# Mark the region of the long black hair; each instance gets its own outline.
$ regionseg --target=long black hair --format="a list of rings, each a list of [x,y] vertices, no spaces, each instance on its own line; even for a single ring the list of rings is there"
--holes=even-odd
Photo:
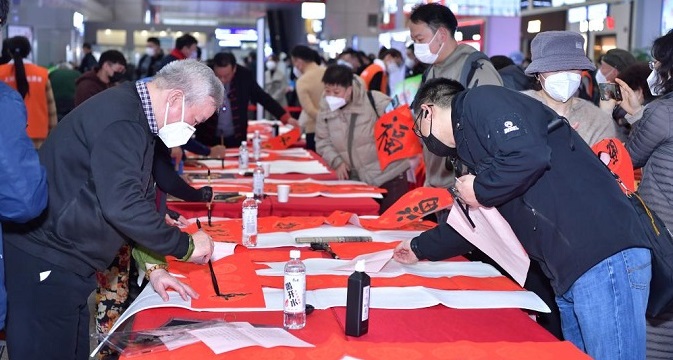
[[[24,99],[29,91],[29,87],[24,64],[23,59],[27,57],[32,49],[29,40],[23,36],[16,36],[8,39],[8,46],[10,54],[14,62],[14,66],[15,78],[17,86],[17,90]]]
[[[653,43],[652,50],[651,50],[653,58],[658,61],[660,64],[656,71],[658,73],[660,81],[659,85],[663,91],[663,94],[673,91],[673,77],[670,76],[673,74],[673,30],[670,30],[667,34],[656,39]]]

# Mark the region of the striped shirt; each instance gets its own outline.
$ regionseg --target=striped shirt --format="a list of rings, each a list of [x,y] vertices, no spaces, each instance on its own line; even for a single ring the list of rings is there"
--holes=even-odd
[[[144,113],[148,120],[150,130],[154,135],[158,134],[158,127],[155,115],[153,110],[150,96],[147,87],[145,83],[141,81],[136,81],[135,85],[138,93],[140,97]]]

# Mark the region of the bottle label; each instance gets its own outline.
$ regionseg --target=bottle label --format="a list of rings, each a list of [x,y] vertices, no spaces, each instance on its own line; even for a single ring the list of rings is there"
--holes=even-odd
[[[244,208],[242,212],[242,216],[243,234],[246,235],[257,235],[257,214],[258,212],[256,208]]]
[[[263,194],[264,184],[264,176],[263,172],[259,172],[255,171],[253,175],[253,193],[256,195],[261,195]]]
[[[256,137],[254,138],[253,139],[253,151],[256,157],[259,157],[259,155],[261,151],[261,138],[257,137]]]
[[[249,155],[247,149],[243,149],[239,150],[239,168],[243,170],[247,170],[249,161]]]
[[[368,320],[369,312],[370,292],[370,286],[367,286],[363,288],[363,294],[362,315],[362,319],[360,320],[364,321]]]
[[[305,275],[301,274],[293,275],[295,274],[288,274],[284,276],[284,311],[291,313],[301,313],[305,311],[304,299],[305,293]]]

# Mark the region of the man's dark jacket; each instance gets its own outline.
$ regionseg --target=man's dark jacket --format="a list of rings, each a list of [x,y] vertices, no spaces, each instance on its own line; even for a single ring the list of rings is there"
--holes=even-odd
[[[244,67],[236,65],[236,71],[229,87],[228,96],[231,104],[232,118],[234,126],[234,135],[236,144],[246,140],[248,123],[248,105],[251,103],[263,105],[264,109],[280,120],[285,121],[289,116],[280,104],[276,101],[257,84],[251,71]],[[219,145],[220,142],[216,135],[218,122],[218,113],[216,112],[212,117],[197,127],[196,135],[196,139],[200,142],[209,146]],[[228,109],[220,110],[221,111],[228,111]]]
[[[632,207],[610,172],[574,130],[567,123],[547,134],[547,124],[558,116],[555,112],[541,103],[522,94],[502,87],[486,85],[464,91],[456,95],[452,103],[452,118],[458,157],[475,177],[474,188],[478,202],[484,206],[497,208],[508,222],[531,258],[538,261],[557,294],[564,294],[577,278],[599,262],[624,249],[635,247],[645,247],[646,235]],[[430,260],[438,260],[465,253],[473,249],[471,245],[445,223],[411,241],[421,255]],[[483,106],[486,100],[490,106]]]
[[[95,271],[107,268],[125,241],[135,242],[157,253],[182,258],[188,252],[189,236],[174,227],[168,226],[156,209],[152,172],[155,136],[151,132],[134,84],[130,82],[107,90],[93,97],[69,113],[52,132],[39,151],[40,162],[46,167],[49,193],[48,207],[37,220],[7,233],[5,240],[34,256],[83,276],[90,276]]]

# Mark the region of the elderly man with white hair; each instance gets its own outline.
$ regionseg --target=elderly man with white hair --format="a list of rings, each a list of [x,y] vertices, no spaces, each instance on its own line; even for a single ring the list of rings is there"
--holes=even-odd
[[[157,255],[171,255],[184,261],[206,263],[214,250],[212,240],[204,231],[189,235],[167,224],[156,209],[152,172],[154,141],[162,141],[169,147],[180,146],[190,138],[196,125],[209,118],[223,101],[224,92],[222,84],[207,66],[191,59],[168,64],[149,83],[129,82],[99,93],[69,113],[52,132],[39,150],[39,157],[47,172],[49,203],[45,211],[35,220],[24,225],[7,226],[5,241],[8,305],[7,343],[10,357],[17,359],[88,359],[89,348],[87,298],[96,286],[95,271],[106,269],[123,243],[130,242]],[[183,298],[199,296],[191,289],[165,272],[165,266],[157,265],[147,269],[148,277],[157,292],[166,298],[166,288],[173,287]]]

